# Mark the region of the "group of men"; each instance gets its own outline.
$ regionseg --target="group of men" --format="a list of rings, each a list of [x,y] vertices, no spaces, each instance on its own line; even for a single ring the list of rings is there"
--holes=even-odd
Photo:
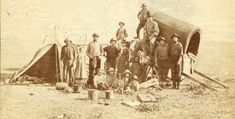
[[[136,55],[132,56],[131,55],[131,52],[139,52],[139,50],[143,51],[146,55],[146,57],[150,57],[150,59],[154,59],[154,65],[157,70],[156,74],[158,75],[161,87],[168,84],[163,82],[167,82],[167,76],[170,68],[171,70],[171,78],[174,89],[179,89],[180,82],[181,78],[181,65],[183,49],[182,44],[177,41],[181,38],[176,34],[172,34],[171,41],[172,39],[173,43],[169,45],[164,37],[159,36],[160,31],[157,22],[153,20],[153,19],[145,4],[142,4],[142,8],[138,14],[139,24],[136,31],[137,36],[135,37],[137,44],[135,47],[135,51],[131,51],[129,47],[130,43],[125,39],[128,37],[127,30],[124,28],[125,24],[124,22],[119,22],[120,29],[119,27],[116,33],[116,38],[111,38],[110,45],[103,48],[99,41],[99,35],[96,33],[92,34],[93,40],[88,44],[87,48],[86,53],[89,58],[89,70],[88,79],[87,83],[89,87],[95,87],[94,77],[100,74],[101,64],[101,56],[106,56],[106,61],[105,66],[106,72],[112,71],[121,81],[127,72],[133,76],[136,80],[140,82],[144,77],[143,73],[145,69],[146,64],[141,64],[139,60],[140,58],[139,53],[133,53]],[[64,64],[64,77],[67,77],[66,74],[72,75],[71,68],[75,58],[75,54],[73,46],[69,45],[69,41],[65,40],[66,45],[62,49],[62,53],[61,58]],[[143,38],[140,41],[140,29],[144,28]],[[135,57],[134,58],[134,61],[131,61],[131,57]],[[71,73],[65,73],[69,71]]]

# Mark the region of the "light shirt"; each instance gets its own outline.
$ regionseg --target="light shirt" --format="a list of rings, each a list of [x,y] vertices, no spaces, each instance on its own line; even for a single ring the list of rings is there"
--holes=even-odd
[[[102,48],[101,44],[96,41],[93,41],[89,43],[87,47],[87,51],[86,52],[88,57],[90,58],[94,58],[96,56],[101,56],[102,52]]]

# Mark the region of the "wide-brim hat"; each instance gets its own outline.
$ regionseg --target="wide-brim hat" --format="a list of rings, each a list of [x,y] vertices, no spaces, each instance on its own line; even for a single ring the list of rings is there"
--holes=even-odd
[[[64,43],[70,42],[71,41],[66,38],[64,41]]]
[[[109,72],[114,71],[114,67],[113,69],[112,67],[107,70]]]
[[[171,40],[173,37],[178,37],[176,38],[180,39],[179,35],[175,33],[171,36]]]
[[[132,74],[130,70],[126,69],[128,70],[126,70],[122,73],[126,74],[127,73]]]
[[[116,39],[115,38],[111,38],[110,43],[113,41],[117,42],[116,41]]]
[[[164,37],[160,37],[160,41],[164,41],[165,43],[166,39]]]
[[[99,35],[97,33],[93,33],[92,37],[99,37]]]
[[[121,43],[126,43],[126,40],[121,40]]]
[[[134,74],[132,78],[134,79],[138,79],[139,78],[135,75]]]
[[[125,25],[125,23],[123,22],[119,22],[119,24],[121,24]]]
[[[147,5],[143,4],[142,3],[141,8],[147,7]]]

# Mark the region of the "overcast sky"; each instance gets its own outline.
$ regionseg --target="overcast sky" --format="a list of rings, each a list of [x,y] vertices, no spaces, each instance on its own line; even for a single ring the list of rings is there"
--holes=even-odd
[[[155,11],[161,11],[172,16],[190,23],[199,26],[202,32],[202,41],[219,40],[217,41],[224,40],[235,41],[235,13],[234,0],[170,0],[93,0],[19,0],[1,0],[1,64],[2,62],[1,68],[6,67],[21,67],[30,61],[33,55],[42,44],[47,34],[47,38],[50,39],[55,24],[59,26],[57,36],[60,41],[63,41],[64,37],[68,37],[73,40],[74,43],[79,43],[84,42],[84,34],[87,34],[89,43],[92,33],[97,32],[101,36],[100,38],[101,42],[108,43],[109,39],[115,36],[115,33],[118,27],[118,22],[122,21],[126,23],[126,27],[129,35],[129,39],[135,36],[135,30],[138,24],[138,21],[136,16],[142,3],[146,3],[152,14]]]

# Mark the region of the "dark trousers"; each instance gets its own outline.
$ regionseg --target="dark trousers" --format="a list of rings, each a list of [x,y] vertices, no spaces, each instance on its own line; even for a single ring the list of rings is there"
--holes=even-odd
[[[161,83],[162,82],[166,82],[167,80],[166,81],[169,69],[169,63],[168,59],[164,60],[159,60],[161,59],[157,60],[158,64],[158,75]]]
[[[149,41],[152,40],[148,38],[150,38],[150,35],[145,35],[144,40],[145,44],[144,42],[146,48],[146,52],[148,56],[152,57],[154,54],[154,44]],[[156,40],[156,37],[153,38]]]
[[[87,84],[93,86],[94,86],[94,80],[93,82],[94,75],[95,75],[99,72],[100,68],[101,61],[99,57],[96,57],[96,67],[94,67],[94,62],[93,64],[94,60],[95,59],[90,58],[89,61],[89,74]]]
[[[116,69],[117,60],[115,58],[113,59],[105,61],[107,62],[107,71],[109,68],[113,68]]]
[[[73,82],[74,76],[73,78],[74,73],[72,69],[73,67],[73,60],[64,60],[63,63],[63,77],[64,81],[70,84],[74,83]]]
[[[137,37],[139,37],[140,31],[145,25],[146,21],[140,20],[139,24],[136,30]]]
[[[181,79],[181,63],[177,63],[177,61],[172,61],[171,64],[171,79],[173,83],[173,87],[179,88],[180,83]]]

